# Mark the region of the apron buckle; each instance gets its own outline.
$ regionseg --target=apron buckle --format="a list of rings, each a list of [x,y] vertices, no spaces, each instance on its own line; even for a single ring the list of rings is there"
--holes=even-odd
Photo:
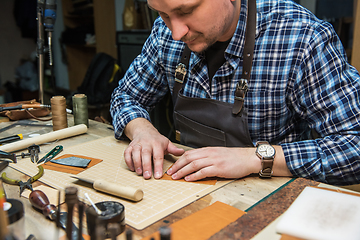
[[[176,68],[175,73],[175,81],[180,83],[182,84],[185,78],[187,70],[186,71],[186,67],[185,64],[181,63],[179,63]]]
[[[232,111],[233,114],[236,115],[240,113],[243,107],[245,95],[247,93],[248,89],[247,80],[245,79],[240,79],[237,84],[236,87],[234,101],[234,103]]]

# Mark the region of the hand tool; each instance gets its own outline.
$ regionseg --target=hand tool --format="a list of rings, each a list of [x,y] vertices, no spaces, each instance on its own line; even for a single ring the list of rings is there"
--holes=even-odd
[[[34,104],[22,104],[14,106],[4,107],[0,107],[0,112],[10,110],[15,110],[31,108],[49,108],[52,106],[48,105],[45,105],[38,103]]]
[[[43,162],[45,163],[51,160],[52,159],[63,150],[63,146],[59,145],[57,146],[50,151],[42,158],[36,163],[39,164]]]
[[[0,159],[3,159],[1,160],[6,161],[8,160],[3,160],[4,159],[8,159],[12,161],[13,163],[17,163],[16,155],[12,153],[8,153],[4,151],[1,151],[0,149]]]
[[[132,236],[132,230],[131,229],[127,229],[126,232],[126,240],[132,240],[133,239]]]
[[[99,215],[103,214],[102,213],[102,211],[98,208],[97,207],[91,199],[88,194],[88,193],[83,194],[85,195],[85,196],[88,200],[95,210],[95,212]]]
[[[64,230],[68,229],[66,228],[67,224],[68,213],[65,212],[61,212],[60,215],[60,224],[61,228],[63,228]],[[67,238],[65,239],[70,240],[74,239],[74,240],[78,239],[78,229],[76,225],[74,224],[76,223],[71,222],[72,226],[72,238]],[[81,239],[84,240],[84,239],[81,235]]]
[[[23,139],[23,135],[21,134],[18,134],[14,135],[3,138],[0,139],[0,145],[6,143],[8,143]]]
[[[44,173],[44,169],[41,165],[39,166],[38,167],[39,171],[38,172],[36,175],[30,178],[25,182],[18,180],[11,179],[7,177],[5,172],[3,173],[2,173],[1,177],[4,182],[9,184],[18,185],[20,186],[20,197],[22,193],[27,187],[30,191],[33,191],[32,184],[34,182],[40,178],[43,174]]]
[[[9,162],[5,161],[4,161],[0,163],[0,172],[4,170],[9,164]]]
[[[35,121],[31,120],[20,120],[10,125],[0,129],[0,133],[1,132],[8,130],[12,128],[21,125],[19,126],[23,126],[40,127],[52,127],[50,128],[54,127],[52,125],[44,124],[36,124]]]
[[[170,240],[171,238],[171,229],[169,227],[163,226],[165,227],[160,227],[159,231],[160,233],[160,240]]]
[[[15,156],[18,157],[24,158],[31,155],[30,154],[30,153],[22,153],[18,155]]]
[[[25,239],[28,240],[37,240],[37,238],[32,234],[31,234]]]
[[[42,210],[44,216],[49,218],[51,220],[56,220],[57,226],[58,227],[62,227],[60,228],[66,229],[66,225],[67,213],[60,212],[60,190],[59,192],[58,203],[58,207],[57,207],[52,204],[50,204],[49,200],[45,193],[39,190],[35,190],[29,194],[29,201],[31,202],[32,206],[40,210]],[[82,235],[74,224],[73,223],[72,230],[73,228],[72,237],[74,239],[83,239]],[[80,208],[80,204],[79,207],[79,211],[81,211]],[[81,226],[80,223],[79,221],[79,226]],[[78,231],[79,233],[80,235],[78,235]]]
[[[51,205],[48,198],[45,194],[45,193],[40,190],[33,190],[29,195],[29,200],[34,207],[42,211],[43,215],[51,220],[55,220],[56,218],[56,206],[52,204]]]
[[[58,194],[58,206],[57,213],[56,217],[57,216],[56,221],[56,225],[59,229],[61,227],[60,222],[60,206],[61,196],[61,192],[59,189]]]
[[[28,150],[30,154],[31,161],[34,163],[38,161],[38,153],[40,152],[40,148],[39,145],[33,144],[32,145],[28,147]]]
[[[75,176],[71,176],[71,177],[87,183],[90,183],[94,189],[102,192],[110,194],[137,202],[138,201],[142,200],[144,194],[142,190],[127,186],[123,186],[118,184],[109,182],[105,180],[93,180],[84,178],[80,178]]]
[[[50,132],[42,135],[31,138],[24,139],[20,141],[14,143],[10,143],[2,146],[0,146],[0,150],[12,152],[23,149],[25,149],[31,145],[34,144],[41,144],[58,140],[65,138],[68,138],[77,135],[85,133],[88,129],[86,125],[85,124],[81,124],[79,125],[78,125],[59,130]]]
[[[66,231],[67,239],[69,240],[73,240],[72,235],[73,220],[72,222],[74,206],[78,203],[78,189],[75,187],[70,186],[65,188],[65,202],[67,206],[68,210],[66,225]]]
[[[78,215],[79,221],[78,228],[79,226],[78,236],[77,240],[81,240],[82,236],[83,228],[83,217],[85,208],[85,204],[83,202],[79,201],[78,204]]]

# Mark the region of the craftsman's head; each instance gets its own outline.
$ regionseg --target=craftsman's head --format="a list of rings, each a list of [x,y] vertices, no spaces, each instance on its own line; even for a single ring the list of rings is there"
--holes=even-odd
[[[148,0],[148,6],[153,10],[157,11],[168,27],[172,32],[172,36],[174,40],[180,40],[186,43],[192,51],[199,52],[203,51],[213,44],[217,41],[226,41],[230,39],[235,31],[240,13],[240,6],[241,0]]]

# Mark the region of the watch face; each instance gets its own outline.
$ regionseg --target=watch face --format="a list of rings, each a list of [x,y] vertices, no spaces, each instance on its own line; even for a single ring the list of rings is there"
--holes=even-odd
[[[272,145],[264,144],[262,144],[258,146],[257,151],[262,157],[267,158],[273,157],[275,155],[275,151],[274,147],[270,146]]]

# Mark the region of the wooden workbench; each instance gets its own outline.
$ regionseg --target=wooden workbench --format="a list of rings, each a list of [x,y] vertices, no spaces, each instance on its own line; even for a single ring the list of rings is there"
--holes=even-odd
[[[134,239],[140,239],[155,232],[162,226],[167,226],[204,208],[217,201],[220,201],[244,211],[250,209],[251,214],[247,214],[247,218],[255,216],[254,222],[258,224],[251,228],[247,227],[241,231],[243,237],[238,239],[249,239],[254,235],[253,233],[259,231],[268,224],[269,219],[259,215],[267,216],[272,209],[259,209],[260,204],[256,207],[251,207],[261,200],[274,193],[276,193],[288,190],[278,190],[284,186],[288,188],[294,185],[293,189],[298,189],[298,182],[291,178],[279,177],[275,177],[271,179],[260,179],[256,176],[251,176],[235,181],[203,197],[146,228],[140,231],[133,229],[134,235]],[[54,223],[44,218],[42,214],[32,208],[30,202],[25,198],[20,198],[25,207],[25,215],[27,235],[34,234],[39,239],[52,239],[48,236],[55,236],[55,232]],[[90,125],[87,133],[82,135],[58,141],[64,148],[105,137],[113,136],[113,131],[110,125],[105,124],[90,120]],[[32,134],[38,133],[43,134],[52,131],[52,127],[41,126],[37,127],[24,125],[19,125],[1,132],[3,128],[15,123],[13,122],[0,123],[1,136],[4,137],[16,134],[21,133],[26,137]],[[213,239],[234,239],[234,236],[239,236],[238,221],[213,236]],[[5,191],[8,198],[19,198],[19,187],[15,186],[4,184]],[[9,167],[3,171],[13,178],[20,177],[27,181],[27,176]],[[53,146],[48,145],[41,145],[41,150],[46,152],[51,150]],[[301,182],[302,186],[318,184],[315,182],[306,180]],[[36,122],[41,125],[51,125],[51,121],[47,122]],[[73,121],[70,115],[68,123],[69,126],[73,126]],[[283,202],[278,202],[278,208],[283,210]],[[36,182],[32,185],[35,187],[41,183]],[[124,233],[117,238],[124,239]],[[299,193],[298,190],[294,196]]]

